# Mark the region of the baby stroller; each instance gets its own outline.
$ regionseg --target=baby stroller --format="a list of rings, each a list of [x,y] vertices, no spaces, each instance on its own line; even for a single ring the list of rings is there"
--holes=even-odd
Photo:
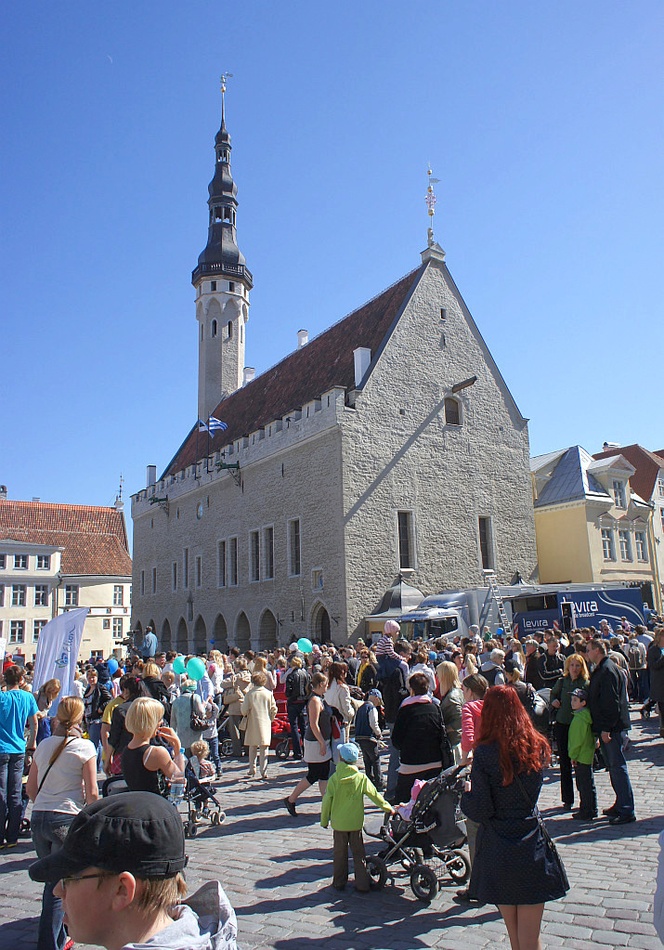
[[[378,835],[368,834],[383,841],[386,846],[379,854],[366,856],[367,869],[374,889],[382,889],[389,878],[409,877],[412,891],[419,900],[429,903],[435,896],[442,881],[449,876],[452,882],[463,884],[470,874],[470,862],[459,849],[466,841],[465,825],[459,810],[465,766],[453,766],[425,784],[418,795],[409,820],[396,816],[386,817]]]
[[[287,758],[292,748],[291,741],[291,732],[290,723],[288,717],[285,713],[278,713],[271,725],[272,740],[271,740],[270,749],[275,751],[276,758]]]
[[[188,761],[185,768],[185,785],[184,798],[187,808],[187,813],[185,821],[185,837],[195,837],[198,831],[198,824],[203,819],[208,819],[212,825],[218,826],[225,820],[226,815],[209,784],[197,777],[191,765]]]
[[[229,729],[229,724],[230,718],[226,706],[222,706],[217,721],[217,725],[219,745],[219,754],[227,758],[233,754],[233,745]]]

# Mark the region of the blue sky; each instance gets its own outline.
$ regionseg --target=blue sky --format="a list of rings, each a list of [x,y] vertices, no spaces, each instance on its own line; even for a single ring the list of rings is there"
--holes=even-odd
[[[524,415],[529,417],[533,455],[579,442],[592,453],[606,440],[664,448],[660,406],[663,228],[664,8],[660,2],[431,2],[189,2],[6,2],[0,10],[2,79],[0,209],[1,366],[0,480],[15,498],[94,504],[112,504],[122,472],[127,496],[144,486],[146,463],[163,470],[197,416],[197,336],[190,274],[206,241],[207,191],[220,112],[219,75],[231,71],[226,108],[233,142],[233,173],[239,188],[238,241],[254,277],[246,359],[259,373],[295,348],[298,328],[318,333],[417,266],[426,241],[426,166],[440,179],[435,229],[452,274]]]

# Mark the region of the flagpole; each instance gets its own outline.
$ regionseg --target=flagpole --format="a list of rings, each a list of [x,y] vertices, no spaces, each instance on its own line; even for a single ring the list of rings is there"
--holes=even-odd
[[[207,441],[206,464],[206,474],[209,470],[209,464],[210,446],[211,436],[209,422],[209,418],[208,416],[207,425]]]
[[[200,423],[200,419],[198,419],[196,425],[196,445],[195,452],[196,456],[195,465],[195,479],[199,478],[198,477],[198,471],[199,449],[199,439]]]

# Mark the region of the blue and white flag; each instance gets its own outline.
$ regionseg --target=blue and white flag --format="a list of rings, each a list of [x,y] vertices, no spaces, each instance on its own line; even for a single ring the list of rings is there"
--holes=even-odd
[[[47,623],[40,631],[36,655],[32,688],[35,693],[48,679],[57,678],[61,683],[61,697],[66,697],[74,694],[74,682],[77,662],[85,620],[89,613],[89,608],[85,607],[65,612]]]
[[[205,422],[199,419],[197,423],[198,427],[198,432],[206,432],[210,435],[208,427]]]
[[[224,422],[212,416],[210,416],[208,420],[208,430],[212,435],[217,431],[224,431],[228,429],[228,425]]]

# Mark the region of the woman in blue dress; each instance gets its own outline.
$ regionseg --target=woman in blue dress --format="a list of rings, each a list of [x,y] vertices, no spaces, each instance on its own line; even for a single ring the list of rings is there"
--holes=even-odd
[[[535,730],[515,690],[510,686],[495,686],[485,693],[468,790],[463,794],[461,805],[464,814],[480,824],[469,890],[472,899],[497,905],[506,925],[512,950],[541,950],[540,929],[545,902],[563,897],[568,888],[565,874],[544,838],[536,806],[542,783],[544,768],[550,761],[550,750],[547,740]]]

